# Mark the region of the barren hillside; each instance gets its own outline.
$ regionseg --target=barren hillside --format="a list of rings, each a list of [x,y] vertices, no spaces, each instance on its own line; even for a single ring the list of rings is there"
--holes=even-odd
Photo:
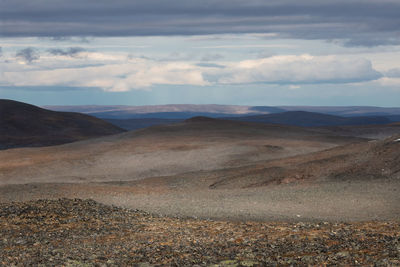
[[[144,210],[170,216],[192,216],[215,219],[288,221],[305,220],[309,221],[320,220],[398,220],[400,212],[400,204],[399,154],[398,135],[382,141],[337,135],[330,129],[311,128],[243,122],[196,117],[178,124],[156,126],[141,130],[51,147],[8,149],[0,152],[0,202],[21,201],[46,198],[91,198],[104,203]]]
[[[203,118],[194,118],[183,123],[164,126],[156,126],[134,132],[126,133],[54,147],[49,147],[33,149],[15,149],[0,152],[0,183],[63,182],[78,182],[111,181],[121,180],[125,181],[136,180],[148,177],[171,175],[190,172],[221,169],[248,165],[258,161],[269,160],[313,152],[341,145],[364,141],[364,139],[331,135],[318,130],[288,126],[259,124]]]
[[[46,146],[66,143],[123,132],[124,130],[100,119],[84,114],[65,112],[58,112],[47,110],[31,105],[20,102],[9,100],[0,100],[0,149],[19,147],[29,147]]]

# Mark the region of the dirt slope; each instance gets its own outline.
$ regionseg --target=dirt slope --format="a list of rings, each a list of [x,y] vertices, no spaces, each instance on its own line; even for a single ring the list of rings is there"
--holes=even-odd
[[[296,156],[260,162],[256,164],[228,169],[218,170],[211,172],[200,174],[208,178],[207,184],[210,188],[229,189],[256,187],[274,185],[296,183],[314,183],[324,181],[369,181],[379,179],[400,179],[400,140],[400,135],[396,135],[385,140],[356,143],[337,147],[330,149],[305,155]],[[190,184],[190,180],[196,180],[199,174],[192,174],[193,178],[187,178],[186,184]]]
[[[377,125],[362,125],[354,126],[356,125],[348,126],[340,126],[318,127],[322,130],[324,129],[334,134],[346,136],[354,136],[375,139],[385,139],[389,137],[400,133],[400,123],[389,123],[391,124]]]
[[[53,147],[30,149],[15,149],[0,152],[0,184],[15,183],[48,182],[128,181],[158,176],[175,175],[181,173],[212,170],[244,166],[260,161],[269,160],[308,153],[322,150],[340,145],[363,141],[364,139],[350,137],[334,136],[318,130],[296,127],[277,125],[269,125],[211,119],[197,118],[178,124],[152,127],[134,132],[129,132],[118,135]]]

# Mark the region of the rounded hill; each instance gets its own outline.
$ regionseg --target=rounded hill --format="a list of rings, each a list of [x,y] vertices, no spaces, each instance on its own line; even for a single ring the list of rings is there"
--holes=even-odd
[[[97,118],[84,114],[68,112],[59,112],[47,110],[36,106],[11,100],[0,99],[0,149],[29,146],[44,146],[60,144],[96,137],[123,132],[123,130],[109,123]]]

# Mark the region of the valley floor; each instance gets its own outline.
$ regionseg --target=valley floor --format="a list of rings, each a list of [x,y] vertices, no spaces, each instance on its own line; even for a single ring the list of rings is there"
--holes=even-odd
[[[33,184],[0,186],[0,202],[27,201],[38,199],[47,199],[70,198],[93,199],[99,202],[126,208],[143,210],[166,216],[190,217],[208,219],[241,221],[245,220],[266,221],[344,221],[395,220],[400,221],[400,195],[398,191],[400,187],[400,181],[392,179],[381,179],[370,181],[349,181],[301,183],[274,185],[253,188],[231,189],[214,189],[197,187],[187,188],[181,185],[176,189],[172,180],[168,182],[168,178],[158,178],[154,179],[147,179],[133,183],[128,182],[114,183],[62,184]],[[163,179],[162,183],[157,179]]]

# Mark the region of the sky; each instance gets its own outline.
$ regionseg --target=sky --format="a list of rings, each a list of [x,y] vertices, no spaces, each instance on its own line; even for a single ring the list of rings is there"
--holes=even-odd
[[[119,105],[205,104],[266,105],[270,106],[287,105],[341,106],[360,105],[400,107],[400,0],[334,0],[330,1],[312,0],[247,0],[139,0],[68,0],[0,0],[0,97],[41,105]]]

